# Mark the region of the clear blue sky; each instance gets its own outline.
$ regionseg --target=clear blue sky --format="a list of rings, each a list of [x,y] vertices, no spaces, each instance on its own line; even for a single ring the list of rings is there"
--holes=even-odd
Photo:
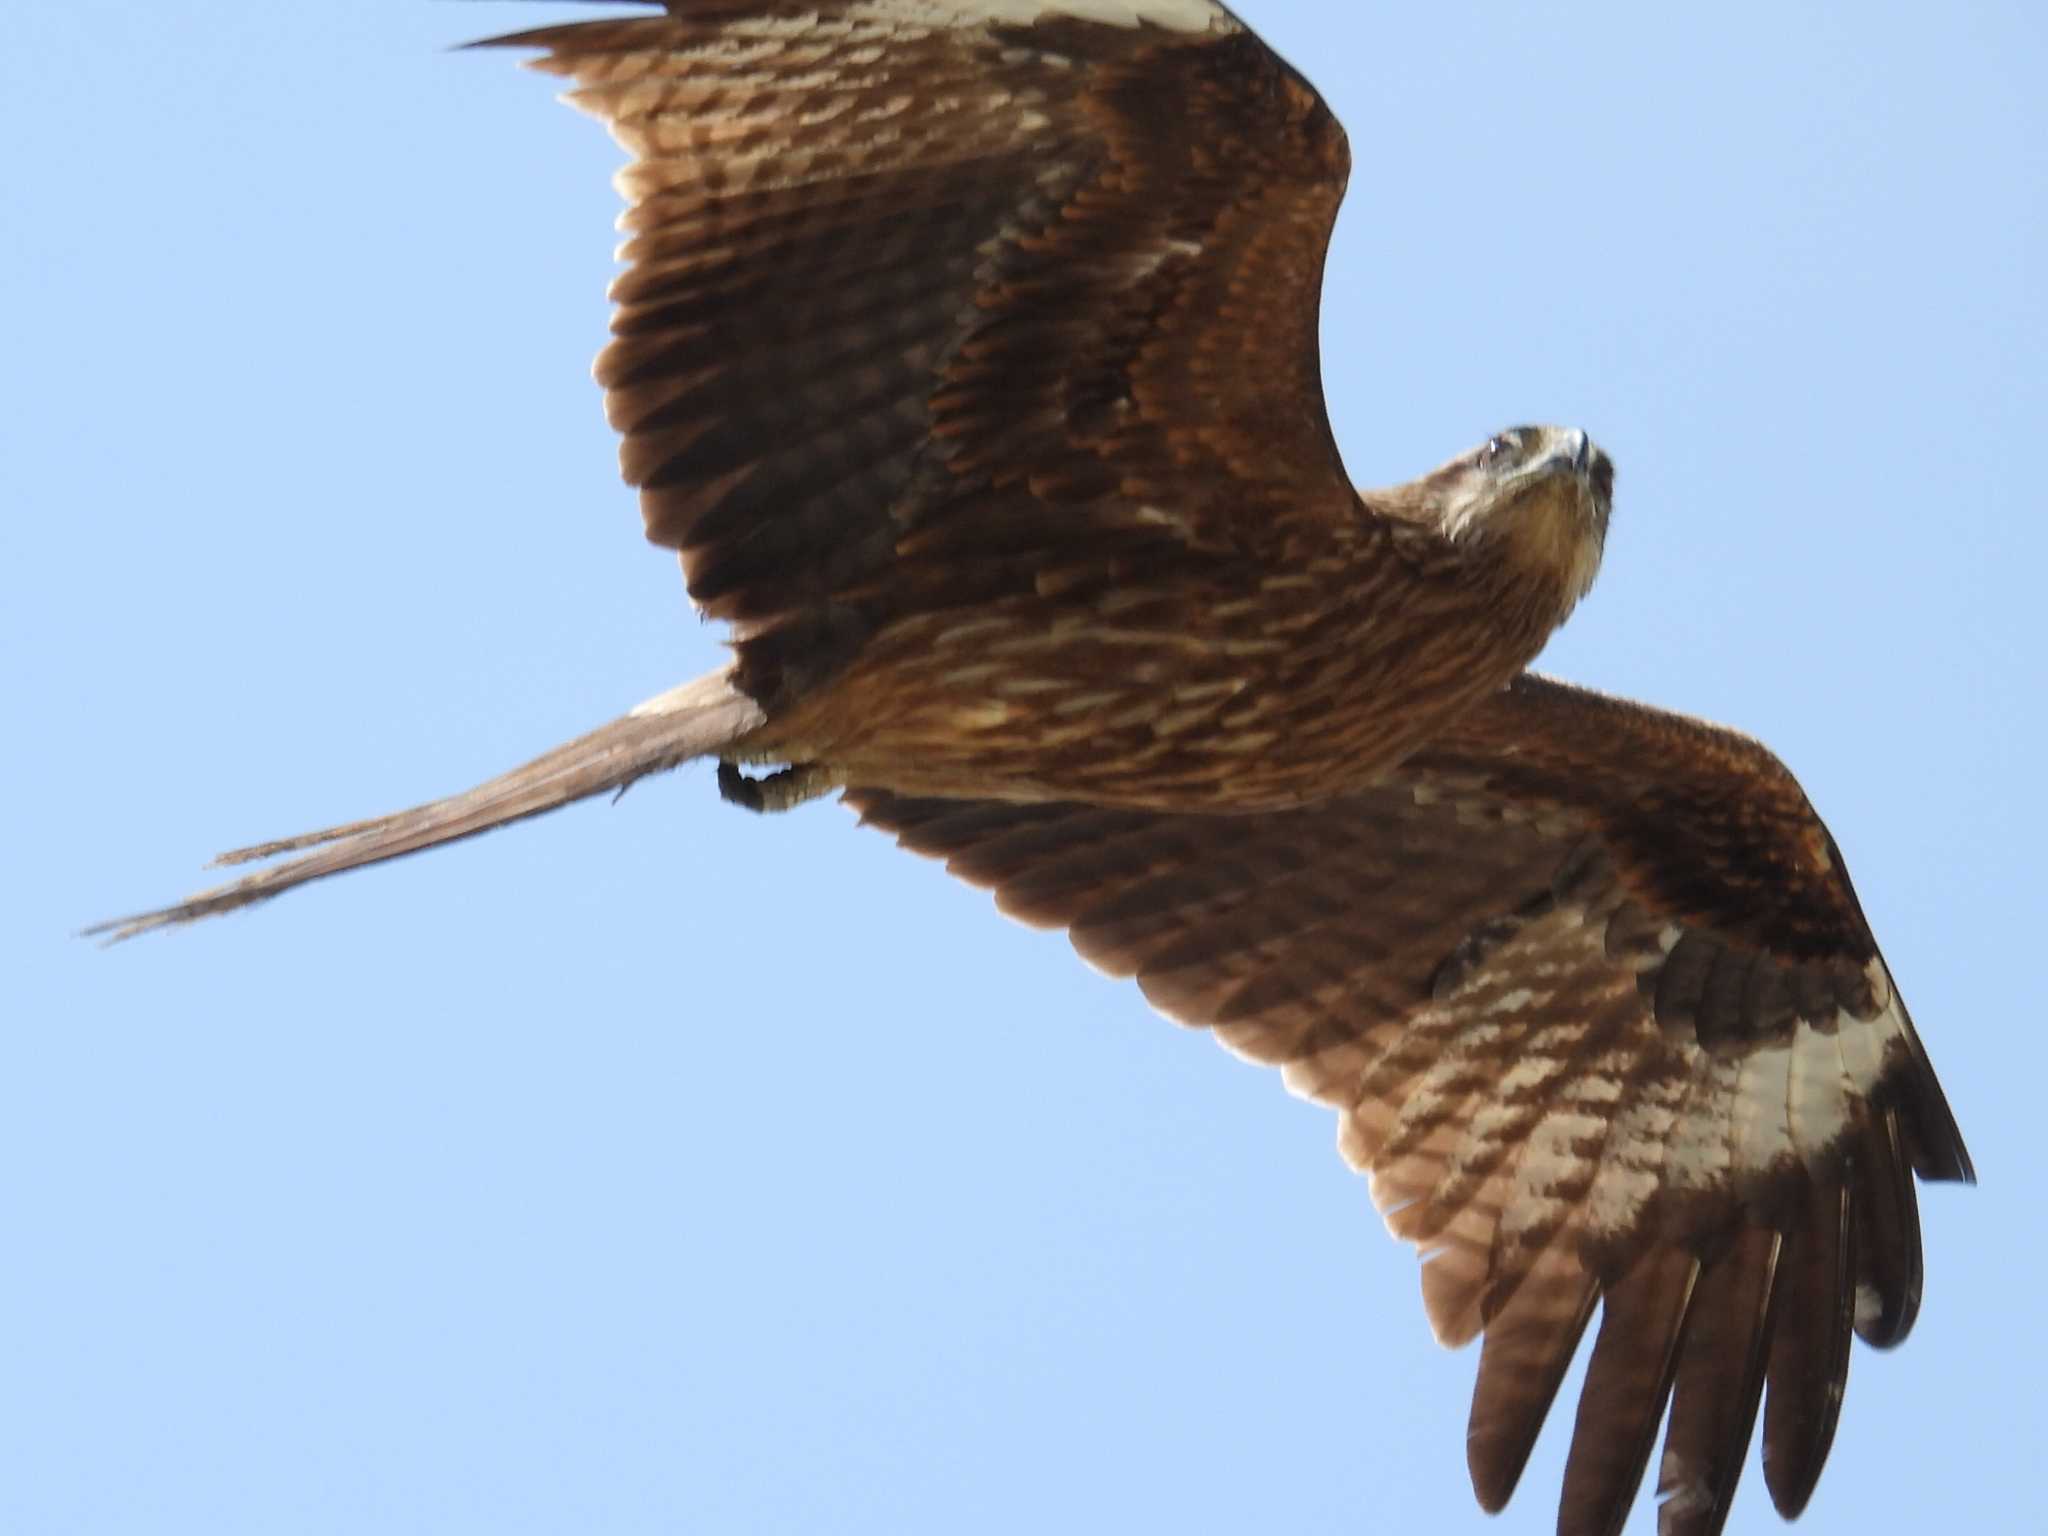
[[[107,954],[66,937],[82,922],[182,894],[213,851],[459,789],[716,662],[668,556],[644,546],[586,365],[604,333],[616,149],[505,55],[449,56],[444,45],[572,8],[321,0],[75,0],[10,8],[0,84],[0,616],[8,733],[0,1144],[0,1529],[29,1533],[891,1532],[1549,1530],[1566,1424],[1554,1424],[1510,1514],[1489,1526],[1469,1500],[1461,1444],[1474,1357],[1438,1351],[1422,1320],[1415,1267],[1334,1155],[1332,1118],[1110,984],[827,804],[762,821],[726,809],[706,772]],[[2023,1530],[2041,1521],[2042,879],[2044,411],[2048,411],[2048,14],[2028,0],[1960,5],[1442,6],[1242,0],[1242,13],[1315,79],[1349,127],[1357,166],[1329,280],[1325,351],[1336,432],[1359,482],[1398,480],[1519,419],[1584,423],[1621,466],[1605,573],[1543,664],[1564,676],[1742,725],[1781,751],[1833,827],[1986,1180],[1926,1194],[1927,1306],[1903,1351],[1857,1354],[1834,1460],[1801,1530]],[[1753,1465],[1731,1530],[1778,1528]]]

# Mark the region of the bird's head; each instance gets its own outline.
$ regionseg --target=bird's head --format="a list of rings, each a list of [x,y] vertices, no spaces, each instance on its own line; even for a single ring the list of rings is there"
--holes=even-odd
[[[1454,544],[1479,547],[1490,559],[1502,561],[1517,580],[1557,590],[1560,622],[1589,590],[1599,567],[1611,510],[1614,470],[1611,459],[1582,430],[1552,426],[1520,426],[1501,431],[1475,450],[1456,457],[1411,485],[1411,509],[1430,521]]]

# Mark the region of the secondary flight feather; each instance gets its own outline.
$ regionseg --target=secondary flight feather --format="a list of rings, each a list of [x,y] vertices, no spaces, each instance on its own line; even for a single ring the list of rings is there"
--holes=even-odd
[[[1279,1066],[1290,1089],[1339,1111],[1341,1152],[1369,1180],[1390,1230],[1422,1250],[1425,1306],[1438,1337],[1453,1346],[1484,1336],[1467,1444],[1475,1492],[1490,1511],[1505,1505],[1597,1301],[1603,1312],[1572,1440],[1560,1520],[1563,1532],[1618,1530],[1671,1402],[1659,1483],[1665,1532],[1716,1531],[1726,1515],[1765,1388],[1764,1473],[1771,1498],[1789,1518],[1806,1506],[1832,1439],[1854,1333],[1884,1347],[1903,1340],[1919,1307],[1922,1269],[1913,1178],[1969,1179],[1961,1138],[1824,827],[1775,757],[1736,734],[1525,675],[1368,788],[1309,808],[1219,818],[1067,804],[922,799],[857,789],[847,797],[868,821],[994,893],[1010,916],[1068,930],[1081,955],[1113,976],[1133,976],[1155,1008],[1255,1061]]]
[[[734,662],[477,789],[408,811],[239,851],[230,863],[292,855],[217,890],[103,928],[118,937],[260,902],[298,884],[458,839],[706,757],[727,800],[772,811],[829,791],[1031,922],[1066,927],[1084,956],[1340,1113],[1341,1145],[1396,1232],[1423,1250],[1425,1306],[1446,1343],[1484,1338],[1468,1446],[1480,1503],[1504,1504],[1595,1306],[1602,1312],[1560,1506],[1564,1532],[1618,1529],[1670,1403],[1659,1522],[1667,1533],[1721,1529],[1761,1402],[1768,1492],[1788,1517],[1806,1504],[1832,1438],[1852,1334],[1891,1345],[1911,1327],[1922,1276],[1913,1179],[1969,1179],[1962,1142],[1825,829],[1780,763],[1744,737],[1523,674],[1594,580],[1611,510],[1613,466],[1581,430],[1518,426],[1399,487],[1358,491],[1343,473],[1323,404],[1316,336],[1324,251],[1350,166],[1343,132],[1313,89],[1224,7],[1195,0],[671,0],[656,13],[542,28],[488,44],[528,49],[630,152],[614,334],[596,369],[652,541],[678,551],[691,598],[732,627]]]

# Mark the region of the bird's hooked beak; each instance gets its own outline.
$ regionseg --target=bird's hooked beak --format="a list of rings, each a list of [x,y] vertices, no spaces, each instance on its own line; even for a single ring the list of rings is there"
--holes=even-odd
[[[1519,463],[1511,461],[1500,464],[1502,484],[1509,485],[1521,480],[1553,475],[1570,476],[1583,484],[1588,499],[1606,508],[1612,501],[1613,463],[1584,430],[1573,428],[1540,427],[1517,429],[1491,441],[1500,442],[1511,436],[1529,441]]]
[[[1502,478],[1502,495],[1523,507],[1516,520],[1557,567],[1565,588],[1567,613],[1590,588],[1601,560],[1612,504],[1614,469],[1611,459],[1583,429],[1544,427],[1519,430],[1529,441],[1520,465],[1510,468]]]
[[[1435,522],[1454,541],[1478,540],[1476,548],[1490,549],[1510,567],[1558,593],[1559,621],[1588,590],[1600,564],[1611,508],[1614,472],[1612,461],[1581,429],[1530,425],[1503,430],[1474,451],[1454,459],[1417,484],[1427,489],[1424,504]]]
[[[1553,459],[1568,459],[1570,470],[1583,474],[1588,470],[1593,449],[1589,435],[1581,429],[1570,429],[1553,452]]]

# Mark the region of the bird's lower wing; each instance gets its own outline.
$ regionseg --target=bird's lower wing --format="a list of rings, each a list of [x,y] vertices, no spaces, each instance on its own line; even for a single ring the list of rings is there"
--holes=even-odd
[[[1961,1140],[1821,826],[1776,759],[1737,737],[1529,679],[1377,790],[1301,812],[1229,818],[849,794],[864,818],[983,887],[1020,920],[1067,929],[1082,955],[1112,975],[1133,977],[1159,1010],[1283,1071],[1290,1088],[1340,1110],[1342,1153],[1365,1174],[1391,1230],[1424,1252],[1424,1301],[1438,1337],[1454,1345],[1484,1335],[1468,1444],[1476,1493],[1489,1510],[1506,1503],[1597,1301],[1603,1309],[1565,1475],[1562,1532],[1619,1530],[1671,1401],[1660,1487],[1666,1536],[1721,1529],[1766,1384],[1765,1477],[1788,1517],[1806,1503],[1831,1441],[1853,1331],[1880,1345],[1903,1339],[1917,1307],[1922,1266],[1912,1177],[1969,1178]]]
[[[598,794],[620,790],[638,779],[723,750],[763,722],[759,705],[731,688],[724,674],[713,674],[662,694],[624,715],[509,772],[459,794],[388,815],[228,852],[214,862],[232,866],[292,854],[299,855],[168,907],[94,925],[86,933],[116,942],[146,931],[252,905],[308,882],[465,838]]]

